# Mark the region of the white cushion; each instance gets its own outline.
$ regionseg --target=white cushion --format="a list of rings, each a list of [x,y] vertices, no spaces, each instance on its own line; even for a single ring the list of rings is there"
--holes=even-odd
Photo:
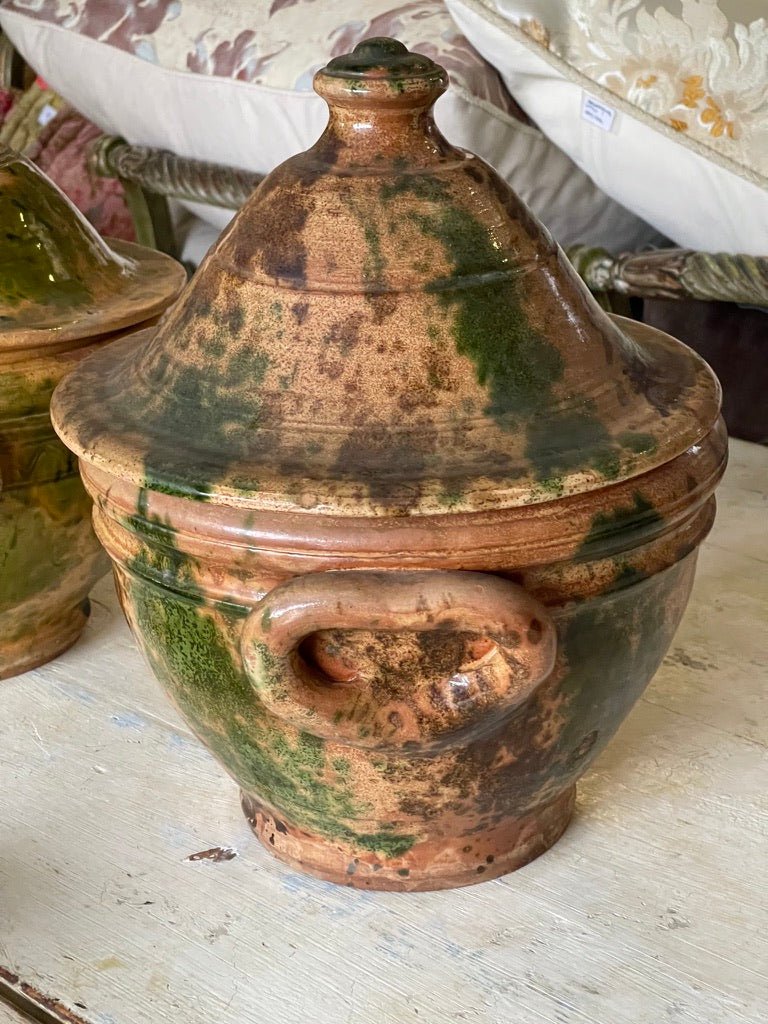
[[[438,102],[437,121],[448,138],[490,162],[528,203],[563,245],[581,242],[617,249],[637,248],[660,239],[657,231],[610,199],[535,127],[525,122],[496,73],[460,36],[441,0],[418,0],[404,5],[392,0],[322,0],[273,0],[269,3],[178,0],[174,3],[112,5],[93,0],[6,0],[0,13],[0,25],[27,61],[70,103],[107,132],[122,135],[129,142],[168,149],[180,155],[263,172],[316,141],[326,122],[326,106],[310,88],[314,71],[367,36],[391,34],[442,63],[451,74],[451,90]],[[220,228],[232,214],[215,207],[197,207],[195,211]]]
[[[768,25],[762,18],[747,25],[728,21],[715,0],[665,0],[671,11],[654,0],[480,0],[446,0],[455,21],[478,51],[498,68],[511,93],[548,136],[571,157],[606,192],[682,246],[707,251],[768,255]],[[745,20],[764,7],[764,0],[719,0],[720,6],[742,11]]]
[[[178,247],[178,258],[186,264],[198,266],[209,249],[217,240],[220,234],[219,229],[195,215],[183,206],[172,199],[170,205],[175,237]]]

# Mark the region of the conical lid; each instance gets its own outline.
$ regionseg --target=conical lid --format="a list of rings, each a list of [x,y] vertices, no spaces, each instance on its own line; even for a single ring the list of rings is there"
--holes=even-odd
[[[86,362],[59,388],[53,416],[66,442],[86,460],[143,486],[254,508],[383,516],[503,509],[605,486],[668,462],[708,433],[718,414],[719,390],[712,373],[693,352],[664,335],[612,320],[598,307],[547,232],[486,163],[449,145],[436,128],[429,109],[448,84],[444,69],[392,40],[371,39],[317,73],[315,87],[331,107],[328,128],[314,147],[282,164],[265,179],[212,250],[165,321],[139,347],[117,344]]]
[[[117,242],[109,247],[69,200],[33,163],[6,147],[0,145],[0,352],[60,343],[107,333],[151,318],[164,309],[185,283],[183,268],[168,256],[129,243]]]

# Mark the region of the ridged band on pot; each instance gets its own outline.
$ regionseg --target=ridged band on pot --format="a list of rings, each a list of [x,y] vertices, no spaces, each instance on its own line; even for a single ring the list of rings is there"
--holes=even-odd
[[[149,540],[170,552],[180,548],[204,575],[204,591],[216,602],[229,599],[228,578],[235,578],[243,598],[253,605],[263,597],[262,579],[276,581],[299,574],[334,569],[479,569],[485,572],[515,571],[542,592],[548,578],[557,579],[555,566],[565,566],[581,597],[600,592],[616,573],[642,558],[658,572],[696,546],[707,534],[714,514],[713,491],[725,468],[727,437],[721,420],[703,441],[654,472],[614,486],[596,503],[589,494],[514,509],[480,514],[404,517],[383,523],[377,518],[339,518],[249,510],[246,515],[231,506],[187,501],[166,493],[143,489],[83,460],[80,465],[84,483],[96,501],[96,526],[113,559],[125,563],[135,554],[135,543]],[[607,568],[599,578],[582,570],[587,555]]]

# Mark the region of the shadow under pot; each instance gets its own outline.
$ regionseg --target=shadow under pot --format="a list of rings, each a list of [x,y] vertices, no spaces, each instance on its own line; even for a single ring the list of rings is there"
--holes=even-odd
[[[129,326],[153,324],[184,284],[183,269],[167,257],[124,242],[105,243],[52,182],[22,156],[0,146],[0,680],[48,662],[76,641],[88,619],[88,592],[109,565],[91,527],[91,501],[78,478],[77,461],[57,437],[50,422],[49,407],[53,388],[83,357],[124,333]]]
[[[443,69],[391,40],[370,40],[317,74],[316,87],[330,105],[329,127],[314,148],[276,169],[251,197],[160,326],[85,360],[57,389],[51,410],[58,433],[79,458],[83,480],[95,501],[94,526],[112,561],[126,618],[155,673],[194,731],[241,786],[245,813],[266,849],[294,867],[344,885],[393,890],[439,889],[478,882],[518,868],[554,844],[572,817],[576,782],[614,733],[659,666],[690,596],[697,548],[714,520],[714,490],[727,458],[718,384],[703,360],[661,332],[602,313],[546,231],[485,163],[445,142],[428,113],[447,82]]]

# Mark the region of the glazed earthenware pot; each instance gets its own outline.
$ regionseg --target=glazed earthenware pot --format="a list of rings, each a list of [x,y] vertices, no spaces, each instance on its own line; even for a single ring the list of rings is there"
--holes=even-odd
[[[33,164],[6,148],[0,148],[0,461],[0,680],[48,661],[76,641],[88,617],[88,591],[109,566],[91,528],[91,501],[80,482],[75,459],[54,433],[49,416],[50,396],[57,382],[86,355],[134,324],[151,323],[183,287],[183,269],[169,258],[127,243],[105,244],[64,195]]]
[[[467,885],[515,869],[545,851],[563,832],[573,811],[575,782],[608,741],[654,674],[677,627],[691,589],[697,546],[710,528],[726,451],[717,381],[699,357],[664,334],[602,313],[544,229],[486,163],[446,143],[429,111],[447,85],[444,70],[391,40],[369,40],[318,73],[315,85],[330,107],[330,124],[316,146],[273,171],[246,204],[161,325],[85,361],[57,389],[52,407],[56,429],[80,459],[83,477],[96,502],[95,527],[112,559],[126,616],[151,665],[196,733],[240,784],[246,815],[267,850],[305,871],[355,887],[412,890]]]

